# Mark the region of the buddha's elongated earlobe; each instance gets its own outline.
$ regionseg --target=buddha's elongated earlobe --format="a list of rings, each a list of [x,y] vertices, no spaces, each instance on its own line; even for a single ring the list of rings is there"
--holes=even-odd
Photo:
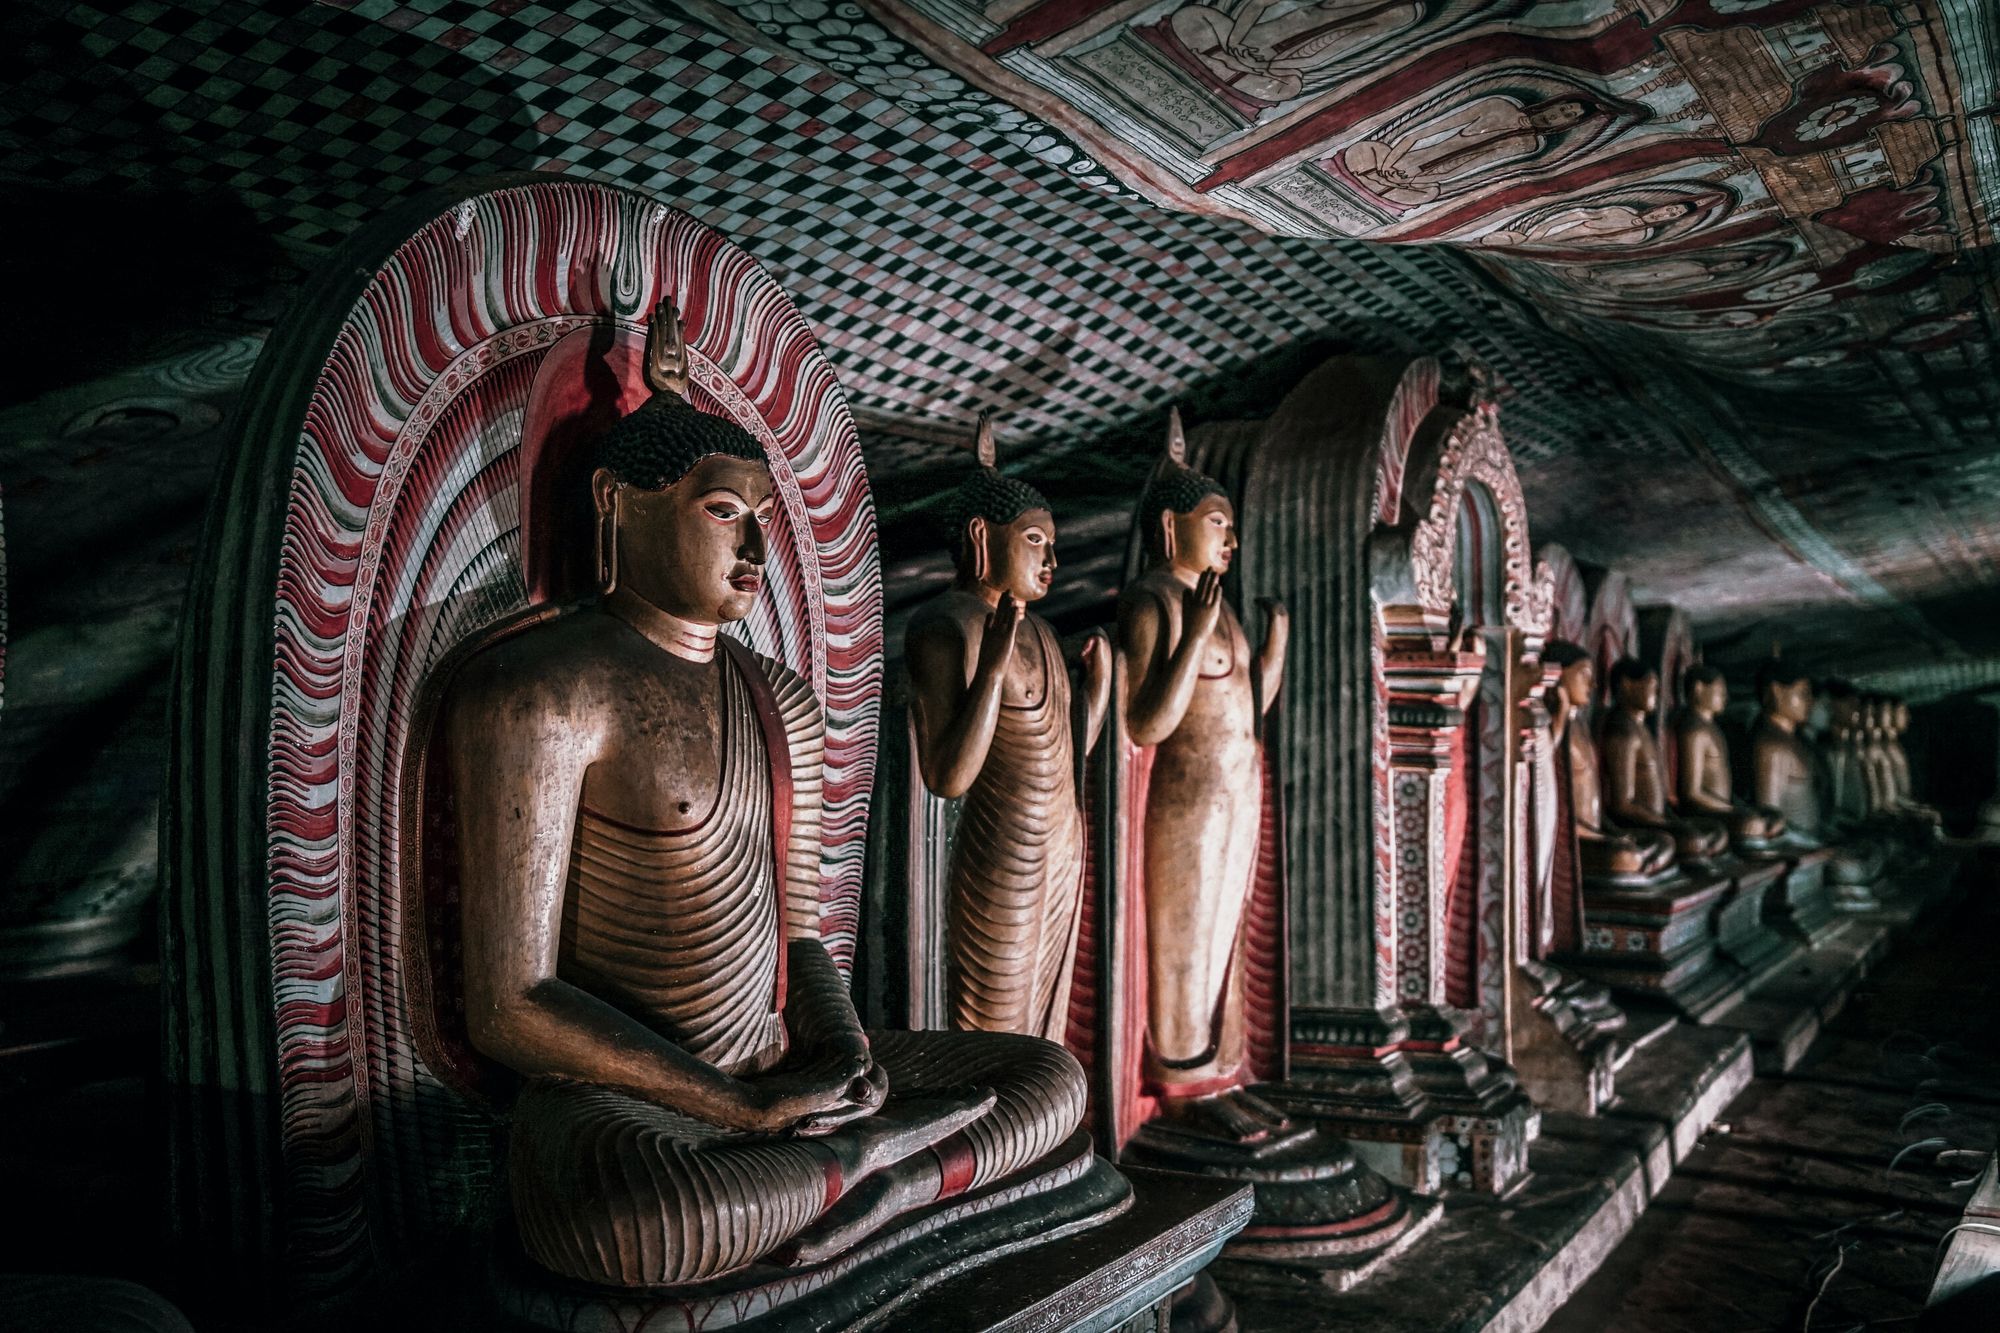
[[[973,578],[982,583],[987,579],[990,570],[990,554],[987,546],[988,522],[984,517],[976,516],[968,521],[965,539],[971,558]]]
[[[617,513],[618,499],[614,490],[608,508],[599,511],[597,526],[597,582],[600,595],[608,595],[616,589],[618,577],[617,538],[618,522]]]

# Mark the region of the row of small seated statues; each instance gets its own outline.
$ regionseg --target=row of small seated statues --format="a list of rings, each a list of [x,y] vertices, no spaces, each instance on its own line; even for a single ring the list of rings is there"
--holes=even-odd
[[[954,494],[948,536],[957,575],[909,624],[906,649],[917,767],[932,793],[961,800],[945,909],[948,1031],[866,1031],[818,932],[824,713],[807,681],[721,632],[757,603],[776,498],[762,446],[744,430],[687,402],[687,359],[671,318],[656,319],[645,362],[652,397],[595,442],[596,598],[498,637],[456,672],[441,713],[458,824],[467,1037],[482,1056],[514,1074],[506,1173],[522,1250],[541,1268],[593,1287],[648,1288],[714,1281],[760,1263],[800,1268],[830,1261],[916,1212],[1019,1173],[1073,1139],[1087,1109],[1085,1072],[1064,1046],[1083,904],[1086,840],[1076,763],[1115,719],[1128,744],[1151,751],[1143,815],[1131,829],[1144,878],[1144,1088],[1170,1138],[1293,1150],[1313,1136],[1247,1088],[1243,942],[1265,795],[1261,724],[1283,681],[1289,619],[1270,603],[1255,642],[1222,592],[1238,544],[1230,497],[1182,459],[1177,427],[1140,505],[1145,570],[1119,597],[1115,639],[1084,641],[1076,700],[1063,644],[1030,606],[1048,593],[1057,570],[1055,517],[1044,496],[994,469],[990,433],[982,430],[978,463]],[[1756,743],[1754,802],[1735,798],[1718,717],[1727,699],[1719,672],[1691,672],[1676,791],[1670,794],[1646,718],[1658,705],[1658,676],[1629,662],[1611,670],[1614,705],[1599,740],[1577,721],[1596,691],[1587,654],[1556,642],[1555,732],[1565,736],[1587,873],[1641,879],[1739,847],[1775,848],[1818,836],[1809,762],[1795,735],[1810,706],[1809,682],[1771,678]],[[1898,713],[1868,713],[1884,752],[1861,766],[1877,804],[1909,808],[1907,766],[1886,753]]]
[[[1760,710],[1751,737],[1752,800],[1736,795],[1728,738],[1719,719],[1730,703],[1725,673],[1701,663],[1687,669],[1683,682],[1685,703],[1670,720],[1678,774],[1671,788],[1650,718],[1661,706],[1659,672],[1628,657],[1609,670],[1609,711],[1596,735],[1588,724],[1570,727],[1570,719],[1586,715],[1596,697],[1595,663],[1581,646],[1557,640],[1546,647],[1544,657],[1563,666],[1551,711],[1555,734],[1567,750],[1582,868],[1593,879],[1640,884],[1657,880],[1683,862],[1707,867],[1731,852],[1760,859],[1841,843],[1835,878],[1871,879],[1880,864],[1858,865],[1852,841],[1887,822],[1938,828],[1937,811],[1916,801],[1902,735],[1909,725],[1908,705],[1888,696],[1862,696],[1842,681],[1828,682],[1825,742],[1816,747],[1802,734],[1815,709],[1810,675],[1774,660],[1759,675]]]

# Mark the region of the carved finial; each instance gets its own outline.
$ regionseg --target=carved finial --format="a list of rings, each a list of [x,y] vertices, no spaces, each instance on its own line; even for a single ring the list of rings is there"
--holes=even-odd
[[[1168,461],[1185,466],[1187,447],[1181,417],[1176,403],[1170,410],[1165,451]]]
[[[974,448],[977,464],[982,467],[991,468],[996,466],[997,454],[991,415],[983,411],[978,418],[975,435]]]
[[[644,375],[648,387],[655,393],[669,393],[685,399],[689,384],[689,363],[679,311],[671,297],[663,296],[652,313],[647,329]]]

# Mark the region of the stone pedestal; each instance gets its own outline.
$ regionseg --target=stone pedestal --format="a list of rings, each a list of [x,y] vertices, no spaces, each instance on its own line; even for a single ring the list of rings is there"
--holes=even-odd
[[[1794,938],[1810,945],[1820,942],[1837,924],[1834,896],[1828,872],[1835,855],[1831,849],[1816,848],[1801,853],[1789,862],[1784,877],[1765,894],[1765,918]],[[1872,906],[1874,900],[1871,891],[1867,899]]]
[[[1539,1108],[1582,1116],[1594,1115],[1614,1101],[1616,1072],[1632,1052],[1625,1030],[1627,1018],[1611,1001],[1605,988],[1572,979],[1547,963],[1531,962],[1518,967],[1510,994],[1513,1065],[1525,1092]]]
[[[1463,1041],[1441,1014],[1317,1011],[1293,1016],[1293,1066],[1287,1085],[1271,1094],[1289,1109],[1313,1118],[1350,1141],[1361,1159],[1392,1181],[1423,1194],[1453,1186],[1499,1195],[1517,1187],[1527,1169],[1527,1147],[1539,1130],[1539,1114],[1511,1070]]]
[[[1731,875],[1733,890],[1721,900],[1716,910],[1715,925],[1718,950],[1742,970],[1753,987],[1763,977],[1780,968],[1799,950],[1799,943],[1782,933],[1767,913],[1767,901],[1775,894],[1780,894],[1788,866],[1782,861],[1754,861],[1734,860],[1721,867]]]
[[[1584,935],[1580,952],[1560,961],[1628,998],[1667,1006],[1700,1023],[1741,997],[1745,983],[1744,970],[1718,950],[1716,911],[1735,889],[1730,879],[1708,872],[1683,872],[1650,884],[1630,886],[1588,881],[1584,887]]]

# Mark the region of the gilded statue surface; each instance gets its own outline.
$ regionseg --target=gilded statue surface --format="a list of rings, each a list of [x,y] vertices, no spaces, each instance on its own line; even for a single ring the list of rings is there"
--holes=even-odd
[[[1605,723],[1601,748],[1605,774],[1604,811],[1616,826],[1662,832],[1673,839],[1678,858],[1685,860],[1711,860],[1727,851],[1727,825],[1710,815],[1676,815],[1668,808],[1666,783],[1655,734],[1647,719],[1659,707],[1660,681],[1656,671],[1629,657],[1614,664],[1608,678],[1613,702]]]
[[[1728,683],[1723,673],[1713,666],[1699,665],[1689,668],[1685,678],[1687,705],[1675,724],[1675,741],[1679,750],[1679,805],[1685,811],[1727,820],[1733,845],[1755,852],[1767,849],[1786,831],[1785,819],[1776,809],[1750,805],[1735,798],[1727,739],[1716,719],[1728,705]]]
[[[1058,1041],[1065,1035],[1081,905],[1085,842],[1076,782],[1076,751],[1093,747],[1104,718],[1110,687],[1109,661],[1096,636],[1086,642],[1084,735],[1074,737],[1070,678],[1055,632],[1027,607],[1047,594],[1057,569],[1055,522],[1047,501],[1032,488],[993,469],[990,426],[981,422],[978,466],[955,494],[950,534],[957,575],[951,587],[918,610],[909,627],[906,644],[918,765],[925,784],[939,797],[965,799],[951,852],[946,929],[948,1014],[958,1029],[1027,1033]]]
[[[459,829],[466,1022],[475,1050],[521,1077],[511,1107],[507,1173],[523,1249],[539,1265],[582,1283],[650,1287],[716,1278],[775,1255],[805,1264],[832,1257],[907,1211],[995,1180],[1049,1153],[1079,1125],[1085,1089],[1077,1062],[1054,1044],[1011,1035],[865,1032],[818,933],[824,711],[807,681],[719,633],[748,615],[760,594],[775,491],[761,445],[733,422],[697,411],[685,399],[685,363],[672,310],[663,306],[649,336],[647,374],[654,396],[600,439],[592,479],[600,595],[587,607],[542,620],[475,653],[447,688],[442,722]]]
[[[1269,603],[1264,641],[1254,648],[1221,588],[1237,547],[1233,505],[1217,483],[1181,463],[1178,447],[1171,452],[1140,504],[1147,567],[1118,600],[1117,649],[1125,665],[1122,710],[1129,742],[1152,749],[1142,827],[1133,831],[1142,840],[1147,966],[1146,1081],[1166,1116],[1229,1138],[1255,1137],[1285,1124],[1271,1108],[1242,1090],[1245,1081],[1244,926],[1258,846],[1263,798],[1261,720],[1281,685],[1289,622],[1283,607]]]
[[[1566,756],[1572,815],[1577,836],[1580,868],[1585,878],[1642,880],[1660,877],[1674,867],[1677,857],[1675,839],[1663,829],[1653,827],[1619,828],[1608,816],[1602,785],[1603,766],[1586,718],[1595,694],[1595,665],[1582,647],[1557,639],[1546,646],[1543,659],[1562,668],[1551,697],[1552,732]]]

